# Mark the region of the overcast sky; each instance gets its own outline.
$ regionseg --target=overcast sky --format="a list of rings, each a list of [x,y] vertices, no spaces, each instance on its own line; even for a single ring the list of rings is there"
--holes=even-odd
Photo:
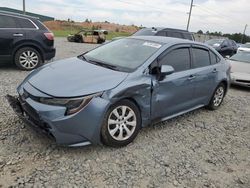
[[[78,21],[83,21],[87,18],[96,21],[108,21],[123,24],[134,24],[139,26],[141,25],[149,27],[156,26],[170,27],[184,29],[186,28],[190,3],[191,0],[26,0],[26,11],[42,14],[54,17],[57,19],[65,19],[69,18]],[[221,31],[224,33],[228,33],[243,32],[245,24],[249,25],[246,33],[250,35],[250,0],[194,0],[194,4],[190,27],[190,31],[197,31],[201,29],[204,31]],[[13,8],[22,9],[22,0],[0,0],[0,6]]]

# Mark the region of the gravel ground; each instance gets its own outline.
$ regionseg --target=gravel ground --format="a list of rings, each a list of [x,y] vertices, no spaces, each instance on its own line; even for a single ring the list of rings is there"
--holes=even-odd
[[[7,93],[15,94],[15,88],[28,73],[20,71],[10,66],[0,66],[0,179],[0,187],[211,187],[250,188],[250,91],[242,88],[231,88],[221,108],[216,111],[198,110],[168,121],[151,126],[142,130],[135,141],[128,146],[120,149],[115,149],[102,146],[91,146],[80,148],[71,148],[59,147],[51,140],[22,123],[9,106],[4,98]],[[64,39],[56,38],[57,55],[55,59],[59,59],[74,56],[93,47],[94,45],[67,43]]]

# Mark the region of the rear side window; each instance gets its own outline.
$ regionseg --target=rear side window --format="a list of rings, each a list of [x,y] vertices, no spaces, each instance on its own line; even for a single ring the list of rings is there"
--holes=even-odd
[[[34,24],[29,20],[27,19],[17,18],[18,23],[20,24],[22,28],[36,29],[34,28],[36,28]]]
[[[190,55],[189,48],[180,48],[172,51],[165,56],[160,60],[160,65],[168,65],[172,66],[175,70],[175,72],[183,71],[186,70],[190,69]]]
[[[0,15],[0,28],[19,28],[18,24],[17,23],[15,18],[10,16]]]
[[[166,31],[160,31],[156,33],[156,36],[165,36],[166,38],[167,33],[166,35]]]
[[[193,40],[192,34],[188,33],[183,33],[184,39]]]
[[[204,67],[210,65],[210,59],[208,50],[203,49],[199,48],[193,48],[193,67],[195,68]]]
[[[183,38],[182,33],[178,32],[174,32],[168,31],[167,34],[169,37],[179,38]]]
[[[237,46],[236,42],[232,40],[230,41],[232,45],[233,46]]]

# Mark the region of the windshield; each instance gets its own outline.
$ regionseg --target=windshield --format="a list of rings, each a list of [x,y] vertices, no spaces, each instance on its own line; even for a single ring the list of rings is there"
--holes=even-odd
[[[221,39],[211,39],[213,40],[209,40],[205,42],[206,44],[211,45],[220,44],[218,45],[223,44],[221,43],[225,40]]]
[[[162,45],[158,43],[142,40],[135,39],[131,39],[125,38],[127,39],[122,39],[111,42],[105,45],[99,47],[87,53],[83,56],[87,61],[95,63],[108,68],[111,68],[122,71],[130,72],[134,70],[141,65],[161,47]]]
[[[231,60],[245,62],[250,63],[250,52],[238,52],[238,53],[234,55],[229,59]]]
[[[246,43],[248,44],[243,44],[239,47],[247,48],[250,48],[250,43]]]

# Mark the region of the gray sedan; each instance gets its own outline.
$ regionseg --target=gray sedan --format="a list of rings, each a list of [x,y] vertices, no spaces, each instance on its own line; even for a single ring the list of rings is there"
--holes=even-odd
[[[203,44],[186,40],[163,37],[135,36],[111,42],[77,57],[63,60],[48,64],[32,72],[20,85],[17,90],[18,96],[7,96],[10,104],[21,119],[35,127],[43,130],[54,137],[57,143],[70,146],[82,146],[90,144],[103,144],[115,147],[125,146],[133,141],[142,127],[146,127],[152,123],[166,120],[199,108],[204,107],[213,110],[218,109],[222,102],[229,85],[230,66],[214,49]]]
[[[231,83],[235,85],[238,85],[250,88],[250,52],[241,51],[236,54],[229,59],[231,66]]]

